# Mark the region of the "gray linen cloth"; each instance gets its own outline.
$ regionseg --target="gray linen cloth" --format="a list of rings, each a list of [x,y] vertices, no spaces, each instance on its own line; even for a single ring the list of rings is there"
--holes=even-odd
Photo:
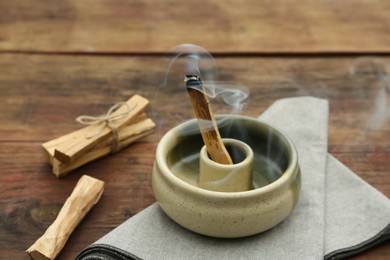
[[[156,203],[134,216],[81,252],[77,259],[324,259],[338,259],[361,252],[390,238],[390,200],[357,176],[331,155],[327,151],[328,101],[310,97],[280,99],[258,118],[276,127],[289,136],[297,147],[302,174],[302,189],[298,204],[292,214],[280,224],[270,230],[254,236],[236,239],[220,239],[207,237],[190,232],[173,222],[160,208]]]

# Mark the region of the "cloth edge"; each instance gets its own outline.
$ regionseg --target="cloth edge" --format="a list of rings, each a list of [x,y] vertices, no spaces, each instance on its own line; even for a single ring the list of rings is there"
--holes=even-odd
[[[114,246],[105,244],[92,244],[83,250],[77,255],[76,259],[79,260],[90,260],[94,259],[109,260],[143,260],[137,256]]]
[[[79,260],[103,259],[106,260],[143,260],[137,256],[123,250],[114,246],[109,245],[105,244],[93,244],[83,250],[77,255],[76,259]],[[336,250],[325,255],[324,258],[326,260],[332,260],[341,259],[355,255],[366,251],[390,239],[390,222],[385,228],[373,237],[356,245],[349,247]]]
[[[339,249],[329,253],[323,257],[326,260],[332,260],[341,259],[361,253],[366,251],[388,240],[390,240],[390,222],[385,228],[373,237],[360,243],[350,247]]]

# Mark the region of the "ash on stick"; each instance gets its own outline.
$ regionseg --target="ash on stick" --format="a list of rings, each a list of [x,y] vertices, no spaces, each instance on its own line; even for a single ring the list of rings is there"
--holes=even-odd
[[[223,143],[213,114],[211,108],[209,101],[205,93],[201,79],[198,75],[185,75],[185,81],[187,89],[192,105],[195,115],[197,119],[201,134],[209,155],[212,160],[218,163],[225,164],[233,164],[232,160],[226,148]]]

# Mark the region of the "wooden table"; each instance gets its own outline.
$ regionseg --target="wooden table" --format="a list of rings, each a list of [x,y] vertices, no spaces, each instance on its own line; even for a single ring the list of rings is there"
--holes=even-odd
[[[215,55],[221,80],[239,82],[251,90],[250,102],[242,114],[256,117],[276,100],[285,97],[310,95],[330,99],[329,151],[368,183],[390,198],[390,75],[390,45],[390,2],[377,0],[337,1],[326,0],[316,1],[202,1],[133,1],[61,1],[28,0],[12,1],[0,0],[0,243],[0,259],[27,259],[25,251],[50,225],[82,174],[88,174],[106,182],[105,192],[101,200],[75,230],[58,259],[72,259],[82,249],[155,201],[151,186],[151,171],[160,131],[117,153],[84,166],[61,179],[56,179],[42,154],[41,143],[81,127],[73,119],[81,114],[102,114],[113,104],[137,93],[151,99],[153,108],[164,109],[174,116],[165,121],[162,130],[171,127],[192,113],[189,109],[179,109],[172,97],[166,94],[154,95],[166,74],[167,59],[160,56],[182,42],[201,45]],[[390,243],[386,242],[354,259],[390,259]],[[170,85],[174,87],[182,85],[182,78],[171,77]]]

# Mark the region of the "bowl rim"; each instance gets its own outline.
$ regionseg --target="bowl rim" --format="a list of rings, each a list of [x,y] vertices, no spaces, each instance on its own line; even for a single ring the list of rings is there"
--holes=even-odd
[[[162,149],[166,147],[169,141],[177,139],[177,132],[186,127],[197,122],[195,118],[186,121],[178,125],[171,129],[163,136],[158,144],[156,151],[156,162],[162,176],[172,184],[189,193],[196,194],[203,197],[218,199],[231,199],[247,197],[247,198],[256,197],[260,195],[269,193],[282,188],[293,176],[298,166],[298,153],[291,139],[284,133],[277,128],[263,121],[252,117],[240,115],[217,115],[217,119],[228,117],[228,119],[239,119],[248,120],[272,129],[280,137],[285,141],[290,151],[289,161],[288,166],[282,175],[278,179],[267,185],[262,187],[246,191],[230,192],[212,191],[195,186],[181,179],[171,172],[165,160],[167,153]]]

